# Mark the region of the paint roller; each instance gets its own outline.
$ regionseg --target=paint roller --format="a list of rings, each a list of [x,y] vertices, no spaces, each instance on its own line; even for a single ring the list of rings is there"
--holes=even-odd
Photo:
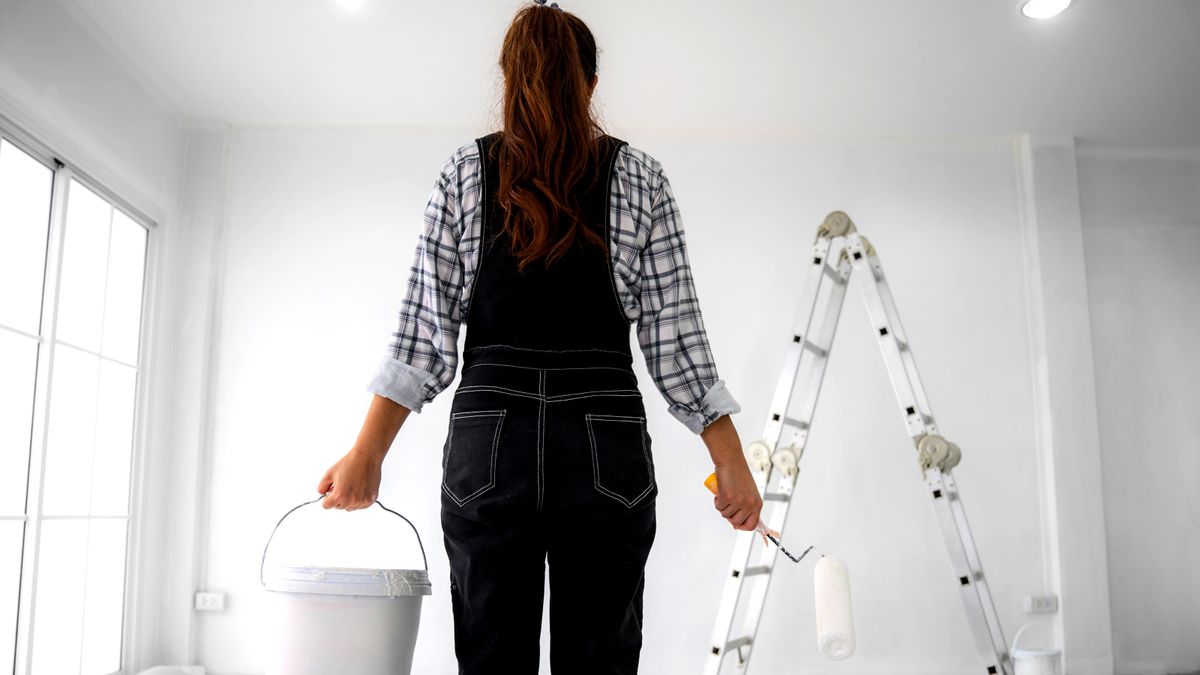
[[[820,558],[814,568],[814,593],[817,641],[820,651],[830,660],[840,660],[849,657],[855,650],[855,636],[852,617],[848,571],[842,559],[820,552]],[[787,556],[798,563],[813,547],[811,546],[798,558],[792,556],[778,543],[779,532],[770,529],[760,520],[756,529],[766,538],[770,538]],[[717,494],[717,478],[714,472],[703,482],[712,493]]]
[[[848,572],[844,562],[841,559],[823,554],[814,567],[814,586],[816,627],[818,647],[828,659],[839,660],[849,657],[855,649],[855,636],[852,618]]]

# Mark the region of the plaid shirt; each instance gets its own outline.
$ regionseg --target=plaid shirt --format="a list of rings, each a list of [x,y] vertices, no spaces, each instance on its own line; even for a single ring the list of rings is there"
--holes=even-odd
[[[650,374],[668,405],[668,412],[696,434],[722,415],[739,412],[740,407],[719,377],[706,335],[688,260],[679,210],[660,162],[646,153],[625,143],[619,151],[609,193],[610,225],[610,255],[615,282],[627,319],[637,323],[638,340]],[[396,331],[367,389],[416,411],[452,383],[457,372],[459,327],[469,308],[471,287],[480,252],[482,208],[480,175],[482,168],[477,145],[473,142],[457,149],[442,167],[426,207]]]

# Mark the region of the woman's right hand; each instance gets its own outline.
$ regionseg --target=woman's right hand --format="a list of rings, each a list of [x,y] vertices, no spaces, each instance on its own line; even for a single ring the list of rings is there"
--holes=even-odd
[[[759,490],[744,456],[739,454],[737,458],[727,463],[719,463],[714,466],[714,472],[717,477],[717,490],[714,496],[714,507],[730,522],[734,529],[747,530],[755,530],[758,526],[762,500]]]
[[[360,450],[355,447],[328,469],[318,484],[318,492],[326,495],[322,504],[324,508],[340,508],[350,511],[371,506],[377,498],[381,478],[382,454]]]

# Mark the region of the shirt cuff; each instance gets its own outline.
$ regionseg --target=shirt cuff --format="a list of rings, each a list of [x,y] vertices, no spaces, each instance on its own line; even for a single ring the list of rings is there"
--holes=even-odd
[[[366,390],[389,399],[419,413],[425,401],[424,393],[437,377],[431,373],[387,355],[379,364],[376,373],[366,386]]]
[[[727,414],[733,414],[741,411],[740,405],[733,397],[726,387],[724,380],[718,379],[708,390],[701,401],[699,411],[693,411],[675,406],[668,407],[668,411],[694,433],[699,434],[710,424],[717,419]]]

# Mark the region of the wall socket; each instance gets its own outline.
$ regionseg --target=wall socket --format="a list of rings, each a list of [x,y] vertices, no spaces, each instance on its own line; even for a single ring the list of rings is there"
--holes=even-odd
[[[1026,594],[1023,599],[1023,608],[1026,613],[1043,614],[1048,614],[1058,612],[1058,600],[1056,594]]]
[[[225,601],[225,594],[214,592],[196,592],[194,602],[194,609],[201,611],[215,611],[224,609]]]

